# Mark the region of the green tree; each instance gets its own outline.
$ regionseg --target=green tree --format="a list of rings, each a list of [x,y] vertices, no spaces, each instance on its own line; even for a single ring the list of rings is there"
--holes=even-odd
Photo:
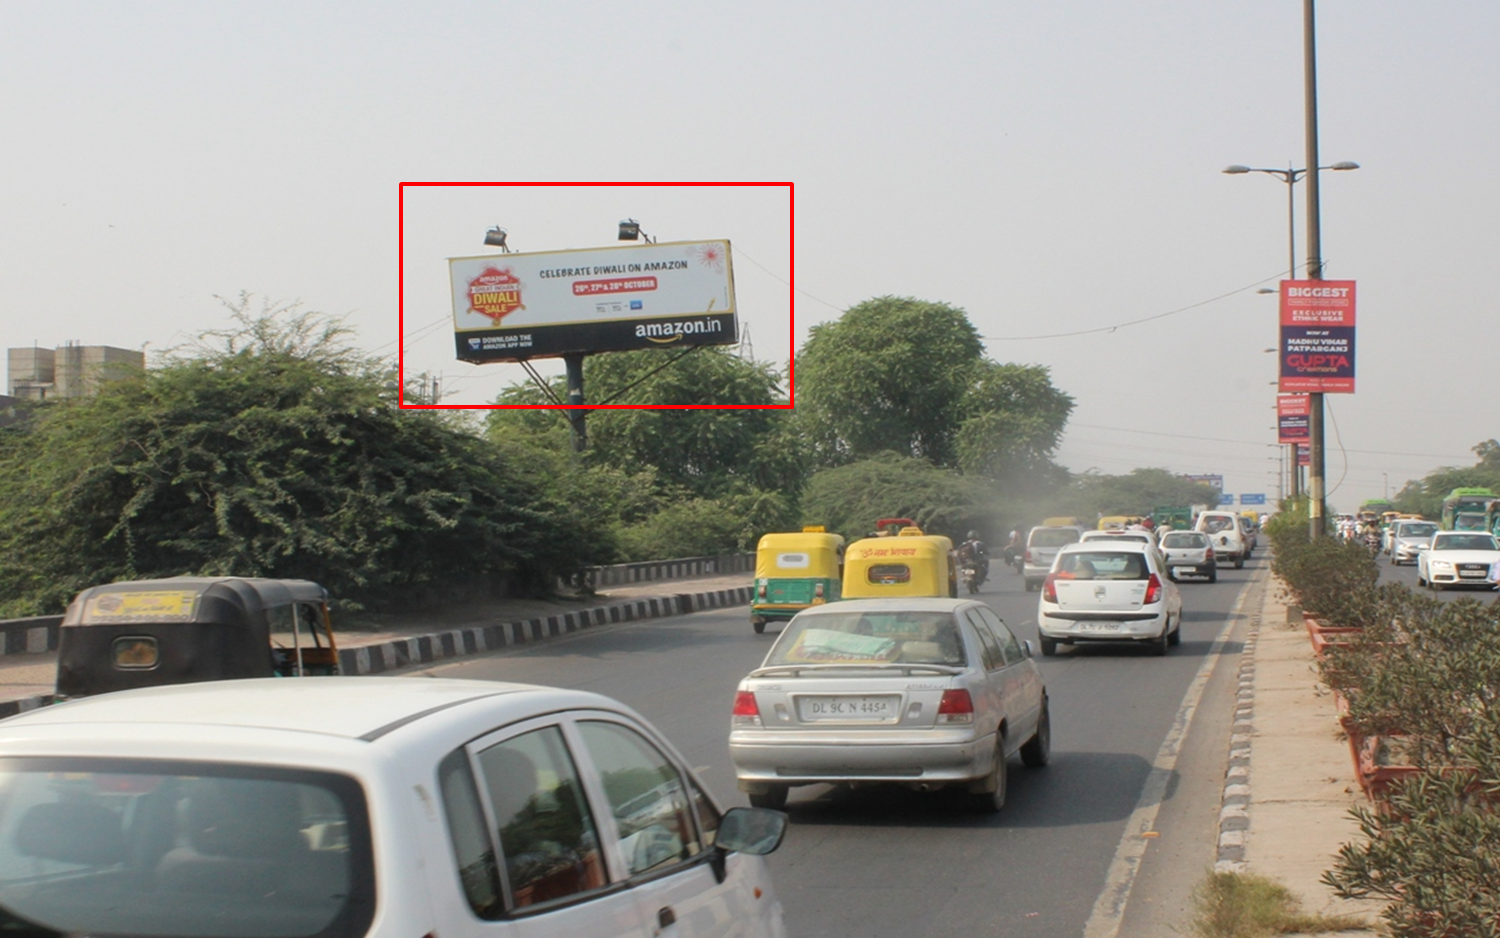
[[[885,295],[856,305],[837,320],[813,326],[798,362],[798,410],[821,465],[837,465],[888,451],[926,459],[939,466],[958,465],[957,438],[966,400],[975,382],[975,368],[984,360],[981,339],[962,309],[943,304]]]
[[[876,520],[883,517],[909,517],[926,531],[960,539],[967,530],[976,529],[993,541],[1003,529],[1001,520],[1006,511],[985,481],[936,466],[921,458],[895,453],[881,453],[873,457],[814,473],[801,500],[804,524],[819,524],[850,537],[862,537],[874,530]]]
[[[1051,473],[1052,460],[1073,407],[1073,398],[1052,386],[1048,368],[1032,365],[1004,364],[986,361],[975,364],[973,382],[962,407],[966,416],[957,432],[956,445],[959,466],[967,473],[982,475],[998,480],[1019,482]]]
[[[1479,460],[1471,467],[1440,467],[1421,479],[1408,481],[1392,500],[1397,510],[1421,514],[1434,520],[1441,516],[1443,499],[1456,487],[1481,487],[1500,492],[1500,443],[1492,439],[1480,443],[1472,448]]]
[[[507,581],[512,586],[541,592],[574,565],[578,547],[568,508],[550,501],[493,447],[430,412],[398,410],[395,382],[387,367],[350,349],[347,330],[335,321],[285,305],[267,305],[255,314],[244,296],[229,305],[234,326],[207,334],[148,373],[108,385],[97,397],[45,407],[25,431],[6,435],[0,454],[0,549],[9,559],[0,572],[0,601],[10,613],[57,611],[77,590],[103,581],[183,574],[300,577],[320,581],[343,600],[386,599],[419,588],[454,582]]]

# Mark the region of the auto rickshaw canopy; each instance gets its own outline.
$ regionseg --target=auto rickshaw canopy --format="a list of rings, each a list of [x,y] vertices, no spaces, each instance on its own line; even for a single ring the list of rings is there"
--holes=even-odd
[[[844,598],[871,598],[885,596],[929,596],[940,597],[956,595],[957,583],[952,541],[945,536],[924,534],[913,526],[902,530],[899,537],[876,537],[862,539],[851,544],[845,551],[845,572],[842,586]]]
[[[306,580],[220,577],[178,577],[161,579],[117,582],[85,589],[70,604],[62,622],[59,641],[57,691],[60,696],[79,696],[137,687],[241,678],[337,673],[337,651],[327,612],[328,592],[319,584]]]

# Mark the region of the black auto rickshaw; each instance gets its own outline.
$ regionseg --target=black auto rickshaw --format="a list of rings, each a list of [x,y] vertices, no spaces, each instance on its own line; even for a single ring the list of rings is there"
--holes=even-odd
[[[244,678],[338,674],[338,654],[328,614],[328,592],[319,584],[304,580],[219,577],[178,577],[165,579],[118,582],[83,590],[68,607],[60,630],[56,692],[61,697],[83,696],[139,687]]]

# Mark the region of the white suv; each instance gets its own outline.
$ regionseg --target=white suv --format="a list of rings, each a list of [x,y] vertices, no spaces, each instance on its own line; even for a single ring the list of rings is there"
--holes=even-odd
[[[1242,569],[1249,552],[1249,547],[1240,524],[1239,516],[1229,511],[1205,511],[1199,516],[1195,530],[1209,535],[1218,563],[1232,561],[1234,569]]]
[[[636,936],[650,934],[784,937],[782,914],[760,855],[775,848],[785,830],[786,816],[763,808],[720,809],[669,743],[633,711],[599,694],[517,684],[416,678],[251,679],[123,691],[34,710],[5,721],[0,746],[5,772],[0,811],[0,908],[67,934],[181,935],[502,938],[526,935]]]

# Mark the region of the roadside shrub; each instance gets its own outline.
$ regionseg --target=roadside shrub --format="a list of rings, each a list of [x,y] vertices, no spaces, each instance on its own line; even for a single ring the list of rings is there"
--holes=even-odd
[[[1342,846],[1334,867],[1322,877],[1342,898],[1381,899],[1390,903],[1381,914],[1391,934],[1400,938],[1495,938],[1500,935],[1500,719],[1492,709],[1482,714],[1454,744],[1456,765],[1474,770],[1470,773],[1441,772],[1434,767],[1394,787],[1381,811],[1359,806],[1351,811],[1366,841],[1361,843]]]
[[[1300,538],[1294,529],[1282,529],[1274,539],[1273,571],[1288,585],[1304,611],[1317,615],[1326,625],[1360,627],[1365,626],[1375,613],[1375,594],[1380,572],[1369,550],[1360,544],[1327,537],[1310,540],[1304,532]]]

